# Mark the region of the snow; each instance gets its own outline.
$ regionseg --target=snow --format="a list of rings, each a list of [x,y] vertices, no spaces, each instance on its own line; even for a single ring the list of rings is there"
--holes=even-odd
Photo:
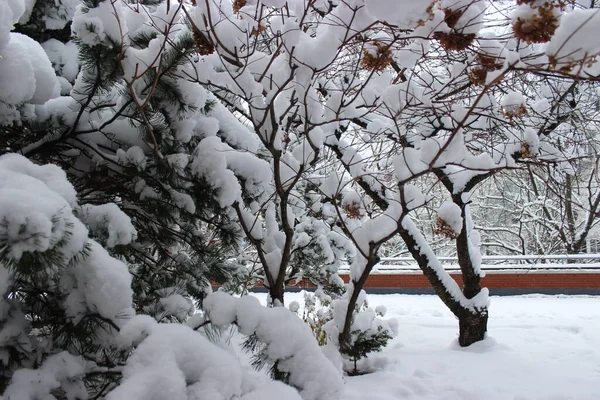
[[[290,384],[299,389],[300,394],[304,400],[338,399],[342,388],[341,377],[334,365],[325,357],[314,338],[308,326],[297,316],[284,307],[267,308],[260,305],[258,301],[250,296],[235,298],[223,292],[215,292],[206,297],[203,303],[204,309],[209,317],[216,325],[224,327],[235,322],[242,333],[248,335],[254,333],[260,341],[266,345],[265,354],[270,362],[278,361],[278,367],[280,371],[289,373]]]
[[[186,298],[179,294],[172,294],[167,297],[161,298],[159,301],[163,307],[166,314],[175,316],[178,320],[182,321],[186,319],[186,317],[193,313],[194,309],[193,303],[190,299]]]
[[[112,320],[119,325],[134,314],[132,303],[131,276],[126,265],[111,256],[96,242],[90,241],[90,255],[72,269],[72,277],[66,274],[61,281],[61,287],[68,295],[65,301],[66,312],[68,316],[77,320],[84,316],[85,311],[96,312],[106,319]]]
[[[226,158],[224,151],[227,146],[217,137],[207,137],[201,141],[196,149],[193,160],[191,164],[192,171],[208,180],[215,189],[218,189],[217,199],[222,207],[231,205],[241,197],[241,189],[237,179],[232,171],[228,170]]]
[[[509,106],[510,107],[525,105],[525,100],[524,96],[520,93],[512,91],[503,96],[500,104],[505,107]]]
[[[20,369],[13,374],[10,384],[3,393],[5,400],[17,400],[48,399],[55,398],[50,393],[54,390],[60,388],[65,391],[66,398],[87,398],[87,392],[83,383],[82,378],[84,374],[84,362],[83,358],[74,356],[65,351],[48,357],[39,369]]]
[[[395,0],[390,1],[374,0],[365,0],[366,6],[369,13],[380,20],[401,26],[411,26],[416,27],[420,20],[425,20],[429,19],[428,7],[429,9],[433,2],[429,1]]]
[[[78,215],[82,221],[92,232],[96,233],[106,231],[108,235],[106,242],[106,247],[111,248],[117,245],[126,245],[137,239],[137,232],[132,223],[130,217],[120,210],[116,204],[112,203],[107,203],[100,205],[94,205],[86,204],[81,206]]]
[[[600,45],[598,40],[589,40],[593,38],[596,39],[598,35],[598,26],[600,23],[600,10],[596,9],[577,9],[563,15],[559,26],[549,43],[546,49],[546,54],[558,63],[557,69],[568,65],[572,62],[578,62],[581,60],[592,61],[600,52]]]
[[[600,297],[586,296],[553,296],[535,295],[491,298],[488,338],[468,348],[461,348],[456,344],[458,321],[436,296],[393,295],[368,295],[370,307],[386,306],[388,318],[397,318],[399,325],[399,333],[382,352],[369,356],[364,365],[375,372],[355,377],[346,377],[343,398],[347,400],[394,400],[398,399],[441,400],[455,399],[476,400],[482,399],[497,400],[537,400],[557,399],[596,400],[600,375],[600,337],[596,334],[600,328]],[[287,293],[286,300],[303,302],[300,293]],[[267,295],[255,294],[264,304]]]
[[[462,212],[459,206],[452,202],[447,201],[440,206],[438,210],[438,216],[452,229],[454,233],[458,234],[462,231],[463,219],[461,214]]]
[[[127,42],[127,26],[125,22],[127,19],[124,15],[124,7],[121,2],[105,1],[100,1],[97,6],[89,9],[80,4],[73,17],[72,26],[72,32],[76,36],[85,44],[92,47],[101,43],[109,38],[116,43]]]
[[[0,47],[0,100],[9,104],[20,104],[26,102],[37,104],[43,104],[49,99],[57,97],[60,93],[60,87],[54,70],[42,46],[34,40],[24,35],[17,33],[9,33],[9,43],[4,48]]]
[[[44,23],[45,28],[49,30],[60,30],[64,28],[67,23],[71,21],[77,7],[82,2],[79,0],[62,0],[59,2],[53,2],[51,7],[49,6],[44,7],[44,12],[41,16],[41,19]],[[20,24],[25,24],[31,22],[30,19],[32,12],[37,0],[25,0],[25,10],[19,21]],[[10,0],[13,1],[19,2],[22,0]]]
[[[238,362],[233,356],[187,326],[176,324],[158,324],[145,318],[141,324],[139,318],[134,318],[131,327],[125,324],[124,336],[135,337],[136,327],[148,335],[137,347],[128,360],[123,372],[124,378],[120,385],[107,396],[107,400],[134,399],[171,399],[175,400],[196,399],[228,400],[241,395],[242,372]]]
[[[302,400],[302,397],[293,389],[289,386],[277,381],[272,381],[258,384],[254,381],[256,377],[251,383],[255,385],[255,389],[249,393],[242,396],[239,400]]]
[[[55,39],[51,39],[41,44],[53,66],[57,74],[70,82],[74,82],[79,71],[78,52],[77,46],[72,42],[63,43]]]
[[[13,25],[19,21],[25,11],[26,6],[23,0],[7,0],[0,2],[0,56],[2,56],[4,48],[11,41],[11,35],[10,31],[13,29]]]

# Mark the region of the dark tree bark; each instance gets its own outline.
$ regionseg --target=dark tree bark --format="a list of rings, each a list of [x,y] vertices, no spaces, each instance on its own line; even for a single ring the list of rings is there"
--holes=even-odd
[[[350,331],[353,320],[354,311],[360,292],[363,288],[369,275],[373,268],[380,260],[377,254],[377,249],[371,244],[371,253],[363,272],[358,280],[359,281],[351,281],[353,287],[353,291],[349,299],[344,324],[342,331],[339,335],[339,345],[340,349],[344,349],[345,347],[350,345],[350,337],[351,331]]]
[[[487,311],[479,313],[474,313],[467,311],[458,316],[459,322],[459,346],[466,347],[484,339],[487,329],[488,314]]]
[[[269,295],[272,301],[276,301],[275,300],[279,301],[282,306],[284,303],[284,296],[285,288],[283,285],[279,285],[275,284],[275,285],[267,289],[269,290]]]
[[[453,196],[453,202],[461,208],[461,213],[463,220],[462,229],[456,240],[457,256],[463,279],[463,293],[467,299],[471,299],[481,292],[481,277],[474,267],[469,247],[469,234],[467,224],[467,206],[462,199],[462,193]],[[459,320],[459,344],[462,346],[468,346],[478,341],[483,340],[487,331],[488,312],[487,308],[477,312],[473,312],[469,310],[463,310],[456,314]]]
[[[408,231],[403,229],[400,234],[406,244],[409,251],[417,262],[432,287],[438,296],[451,311],[459,319],[459,345],[465,347],[484,339],[487,328],[488,312],[486,308],[479,311],[474,311],[467,308],[457,302],[442,281],[435,270],[430,265],[430,261],[428,256],[421,253],[419,246],[413,237]],[[469,292],[473,294],[470,299],[480,292],[481,288],[477,291],[475,287],[469,286]]]

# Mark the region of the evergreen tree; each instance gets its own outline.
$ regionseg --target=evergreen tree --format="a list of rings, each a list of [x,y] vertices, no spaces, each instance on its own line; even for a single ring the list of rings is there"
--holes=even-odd
[[[198,49],[189,28],[181,21],[181,7],[168,9],[168,2],[141,4],[134,11],[121,2],[89,1],[81,5],[73,16],[71,3],[36,2],[27,31],[20,24],[15,27],[37,39],[44,38],[51,17],[67,21],[72,16],[73,41],[63,44],[53,39],[42,44],[50,56],[58,78],[50,76],[46,85],[54,86],[52,95],[37,102],[46,104],[33,106],[24,100],[4,105],[12,111],[1,122],[0,135],[4,152],[18,152],[40,163],[55,163],[66,170],[78,191],[81,207],[75,212],[90,225],[92,235],[110,248],[111,254],[124,258],[132,268],[136,310],[161,317],[169,317],[166,299],[175,294],[200,301],[212,281],[225,282],[238,272],[238,266],[225,260],[237,252],[238,229],[233,225],[231,216],[217,203],[215,191],[196,169],[203,158],[197,154],[199,142],[205,137],[217,135],[225,138],[241,126],[211,94],[196,84],[186,84],[180,73],[198,55]],[[135,244],[109,237],[94,221],[100,219],[110,222],[112,210],[120,209],[129,216],[137,233]],[[127,26],[128,18],[139,18],[134,27]],[[48,16],[41,19],[32,18],[35,13]],[[62,87],[63,96],[58,96],[57,85]],[[109,203],[115,207],[96,207]],[[12,37],[25,38],[13,32]]]

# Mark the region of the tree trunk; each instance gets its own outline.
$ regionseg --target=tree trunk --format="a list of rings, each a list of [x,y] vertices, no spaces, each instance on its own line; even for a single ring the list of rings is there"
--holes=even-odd
[[[469,241],[470,229],[466,221],[470,216],[469,206],[462,201],[462,193],[452,197],[454,201],[462,210],[463,224],[462,229],[456,240],[457,256],[463,279],[463,293],[467,299],[471,299],[481,292],[481,277],[478,271],[474,268]],[[458,313],[454,313],[458,316],[459,322],[459,343],[461,347],[465,347],[483,339],[487,330],[488,310],[485,308],[477,312],[473,312],[463,309]]]
[[[339,335],[339,348],[341,349],[350,346],[350,331],[353,320],[355,310],[360,292],[363,288],[369,275],[373,268],[380,260],[378,256],[377,257],[378,246],[374,246],[371,242],[370,247],[370,254],[363,272],[357,281],[351,280],[351,284],[353,285],[353,291],[348,301],[344,324],[342,331]]]
[[[343,352],[348,348],[351,347],[350,340],[350,331],[353,320],[354,312],[359,294],[362,287],[359,282],[351,281],[353,287],[353,291],[348,301],[348,305],[346,311],[343,329],[339,334],[338,338],[340,351]]]
[[[468,312],[464,312],[459,317],[459,345],[462,347],[466,347],[476,342],[483,340],[487,331],[488,314],[485,312],[479,314]]]
[[[436,271],[429,266],[430,261],[426,252],[422,252],[416,241],[407,230],[404,229],[399,232],[409,250],[419,265],[421,269],[438,296],[459,320],[459,342],[460,346],[465,347],[484,339],[487,329],[488,311],[484,309],[477,313],[463,307],[451,294]],[[471,287],[469,291],[473,298],[480,290],[475,290]],[[475,274],[470,275],[475,279]]]

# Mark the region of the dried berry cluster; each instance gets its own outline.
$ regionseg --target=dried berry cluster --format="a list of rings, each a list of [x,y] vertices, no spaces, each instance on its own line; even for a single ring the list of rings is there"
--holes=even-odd
[[[240,9],[246,5],[247,1],[248,0],[234,0],[232,6],[234,13],[239,13]]]
[[[459,9],[454,10],[452,9],[446,8],[442,11],[444,11],[445,18],[444,16],[444,22],[451,28],[455,28],[455,27],[458,22],[464,11],[465,10]]]
[[[459,51],[467,49],[473,42],[476,36],[475,34],[465,34],[458,32],[453,31],[448,33],[442,32],[434,32],[434,39],[438,40],[443,48],[448,51],[453,51],[451,50]]]
[[[434,16],[434,8],[437,2],[438,1],[432,1],[429,5],[426,10],[426,13],[428,17],[425,19],[429,20],[433,18]],[[417,27],[420,27],[425,25],[425,21],[424,19],[420,19],[417,24]]]
[[[455,232],[450,225],[447,224],[445,220],[438,216],[435,221],[435,225],[433,231],[434,234],[442,236],[452,240],[456,239],[460,233]]]
[[[527,110],[525,106],[526,105],[521,104],[519,105],[508,105],[502,106],[500,110],[501,114],[505,116],[511,122],[511,124],[514,119],[524,115],[527,114]]]
[[[560,62],[557,58],[553,56],[549,56],[549,63],[551,68],[567,74],[572,72],[575,68],[579,69],[585,67],[591,67],[599,60],[597,55],[588,56],[587,54],[583,59],[574,61],[574,60],[567,62]]]
[[[345,212],[350,219],[353,219],[358,220],[362,218],[360,203],[353,201],[353,202],[345,204],[342,207]]]
[[[562,2],[547,2],[540,6],[533,6],[532,1],[520,1],[521,4],[529,4],[531,8],[535,10],[528,18],[518,17],[513,26],[513,31],[516,37],[528,43],[544,43],[549,41],[559,26],[558,15],[555,11],[556,8],[562,8]]]
[[[211,42],[208,39],[204,33],[200,32],[195,26],[192,33],[197,48],[200,55],[208,55],[213,53],[215,49]]]
[[[267,27],[263,25],[260,24],[256,27],[258,28],[252,28],[251,35],[254,36],[258,36],[267,29]]]
[[[528,158],[532,159],[536,157],[535,156],[530,150],[530,145],[527,143],[523,143],[521,146],[520,154],[521,158]]]
[[[467,49],[472,44],[475,39],[476,35],[472,33],[470,34],[466,34],[460,31],[454,29],[464,11],[460,9],[455,10],[447,8],[443,10],[445,15],[444,22],[453,30],[449,32],[434,32],[434,39],[438,40],[443,48],[448,51],[452,51],[453,50],[458,51]]]
[[[488,72],[497,70],[502,68],[502,64],[498,62],[497,58],[488,55],[478,54],[476,59],[477,63],[469,72],[469,79],[473,84],[482,86],[485,85]]]
[[[376,40],[375,40],[370,43],[372,48],[368,50],[366,49],[363,50],[363,55],[361,61],[361,67],[366,70],[378,72],[383,70],[387,67],[393,63],[392,52],[389,45],[384,44]]]

